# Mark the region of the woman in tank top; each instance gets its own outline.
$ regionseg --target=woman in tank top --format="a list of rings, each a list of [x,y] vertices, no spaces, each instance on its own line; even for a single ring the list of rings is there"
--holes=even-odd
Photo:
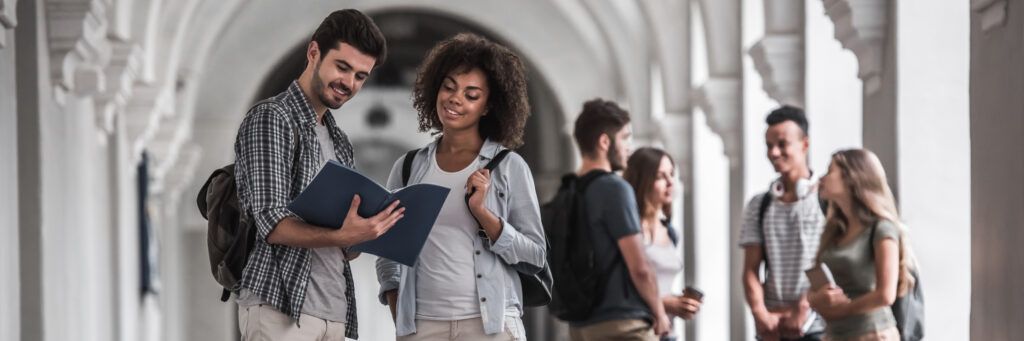
[[[677,294],[672,290],[675,280],[684,268],[677,233],[670,225],[671,217],[671,208],[675,192],[675,166],[670,156],[661,149],[645,147],[635,151],[629,159],[623,177],[633,187],[641,219],[641,229],[645,246],[645,253],[656,274],[660,297],[666,312],[670,315],[689,320],[699,311],[701,304],[699,300]],[[678,337],[672,331],[661,340],[674,340]]]

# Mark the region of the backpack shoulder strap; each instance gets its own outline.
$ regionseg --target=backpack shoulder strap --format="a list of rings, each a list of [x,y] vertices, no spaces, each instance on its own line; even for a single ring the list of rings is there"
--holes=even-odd
[[[613,173],[601,170],[594,170],[582,176],[577,179],[577,184],[576,188],[580,193],[584,193],[585,189],[592,183],[599,178]]]
[[[762,257],[765,264],[765,268],[769,267],[768,266],[768,260],[764,230],[764,220],[767,210],[769,207],[772,199],[770,191],[766,191],[762,196],[760,203],[758,217],[758,231],[760,235],[762,252]]]
[[[667,229],[667,233],[674,246],[678,246],[679,242],[679,237],[676,232],[671,226],[668,221],[663,221],[663,223]]]
[[[492,171],[497,168],[497,167],[510,152],[512,150],[504,149],[499,152],[483,167],[489,171]]]
[[[407,185],[411,175],[411,171],[414,160],[416,155],[420,149],[414,149],[407,152],[403,161],[402,176],[402,182],[403,186]]]

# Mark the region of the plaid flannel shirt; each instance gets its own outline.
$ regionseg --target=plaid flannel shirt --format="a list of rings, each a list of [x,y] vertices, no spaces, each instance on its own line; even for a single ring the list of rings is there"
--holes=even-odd
[[[257,239],[243,274],[242,285],[266,302],[297,321],[300,315],[310,277],[310,249],[268,244],[265,239],[282,219],[296,216],[286,207],[312,180],[319,170],[321,150],[315,134],[316,115],[297,82],[293,81],[285,91],[252,107],[245,117],[239,129],[235,145],[236,161],[236,183],[241,206],[254,220],[257,230]],[[329,111],[324,117],[324,123],[328,128],[339,162],[349,167],[353,167],[353,149],[346,135],[339,128]],[[344,275],[347,286],[345,295],[348,303],[345,324],[347,338],[357,339],[357,320],[353,278],[350,265],[345,261]]]

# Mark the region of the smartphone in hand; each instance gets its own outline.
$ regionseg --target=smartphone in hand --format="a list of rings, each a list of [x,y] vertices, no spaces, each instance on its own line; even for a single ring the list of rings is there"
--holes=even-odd
[[[704,295],[704,293],[698,289],[695,288],[691,286],[686,286],[683,293],[683,297],[691,298],[702,302],[702,299]]]
[[[826,264],[821,263],[811,268],[806,270],[805,274],[808,278],[811,284],[811,289],[816,290],[824,286],[831,285],[836,285],[834,278],[830,270]]]

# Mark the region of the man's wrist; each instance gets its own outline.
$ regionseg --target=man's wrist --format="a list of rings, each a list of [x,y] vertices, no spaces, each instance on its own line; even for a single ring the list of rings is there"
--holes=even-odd
[[[756,318],[762,318],[768,315],[770,313],[769,312],[765,306],[761,305],[761,306],[751,308],[752,315]]]

